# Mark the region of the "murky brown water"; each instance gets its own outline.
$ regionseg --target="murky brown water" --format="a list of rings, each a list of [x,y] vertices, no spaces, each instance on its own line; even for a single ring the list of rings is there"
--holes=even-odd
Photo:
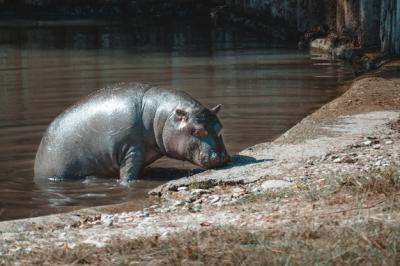
[[[229,151],[234,153],[254,144],[271,140],[285,131],[309,113],[336,96],[338,84],[352,76],[351,70],[340,63],[323,56],[290,49],[269,48],[246,35],[224,30],[203,30],[187,28],[179,30],[152,29],[88,28],[82,27],[60,28],[0,28],[0,220],[35,216],[89,206],[123,202],[135,198],[138,208],[146,203],[145,196],[148,190],[165,181],[165,177],[171,177],[170,171],[160,170],[153,172],[149,178],[137,182],[130,188],[121,187],[114,179],[90,179],[73,182],[52,183],[47,186],[37,187],[32,180],[32,169],[35,153],[43,132],[52,119],[82,96],[113,82],[128,81],[138,81],[185,90],[209,107],[222,103],[223,108],[219,115],[224,125],[223,135]],[[191,168],[186,164],[170,160],[161,160],[156,167]],[[177,176],[186,176],[191,171],[181,170]]]

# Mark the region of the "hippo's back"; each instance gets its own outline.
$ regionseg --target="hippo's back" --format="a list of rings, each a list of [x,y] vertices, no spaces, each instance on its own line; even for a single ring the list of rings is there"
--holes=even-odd
[[[107,176],[114,175],[118,176],[121,148],[132,142],[140,141],[142,100],[144,94],[151,86],[133,83],[125,83],[115,85],[95,92],[67,109],[54,120],[47,129],[41,141],[36,155],[34,169],[35,179],[52,178],[78,178],[93,175]]]

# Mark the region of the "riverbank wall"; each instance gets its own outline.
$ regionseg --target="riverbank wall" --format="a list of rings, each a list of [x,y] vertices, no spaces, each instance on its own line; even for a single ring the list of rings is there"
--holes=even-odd
[[[103,0],[99,1],[85,0],[63,0],[59,1],[49,0],[0,0],[0,22],[9,26],[15,24],[28,20],[32,23],[36,20],[58,21],[81,20],[87,19],[127,23],[168,23],[179,20],[196,21],[214,24],[223,23],[236,27],[240,27],[253,32],[261,38],[277,38],[283,41],[300,41],[300,46],[306,46],[316,38],[327,37],[334,46],[346,44],[347,48],[366,51],[377,51],[394,56],[400,55],[400,0],[255,0],[210,0],[204,1],[182,0],[167,1],[153,0],[149,1],[139,0]]]
[[[362,48],[368,50],[378,50],[396,55],[400,55],[400,0],[321,0],[323,1],[315,0],[308,1],[302,0],[287,0],[283,1],[271,0],[238,1],[232,0],[227,2],[228,4],[240,6],[244,10],[258,10],[258,12],[266,12],[274,17],[283,19],[290,26],[295,27],[297,31],[307,33],[308,40],[318,37],[337,34],[338,41],[345,42],[352,45],[355,48]]]

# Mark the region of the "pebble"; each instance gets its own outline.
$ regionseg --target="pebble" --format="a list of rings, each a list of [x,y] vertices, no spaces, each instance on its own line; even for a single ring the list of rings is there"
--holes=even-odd
[[[234,194],[235,193],[243,193],[244,191],[244,189],[240,187],[236,187],[232,190]]]
[[[381,145],[379,144],[374,144],[372,147],[375,149],[380,149],[381,147]]]
[[[104,219],[102,222],[104,225],[108,226],[112,226],[113,222],[114,221],[110,218],[106,218],[108,219]]]
[[[294,184],[292,183],[287,181],[281,180],[266,180],[268,181],[264,181],[261,185],[262,190],[267,190],[271,189],[280,188],[288,187]]]
[[[342,158],[342,162],[347,163],[354,163],[358,160],[357,159],[350,156],[346,156]]]
[[[341,163],[342,162],[342,158],[337,158],[332,161],[335,163]]]
[[[372,145],[372,141],[370,140],[368,140],[362,143],[364,144],[362,145],[367,146],[371,146]]]
[[[180,188],[179,186],[177,190],[180,192],[181,191],[187,191],[188,189],[189,188],[185,186],[181,186]]]
[[[217,195],[214,195],[210,197],[210,204],[214,204],[218,202],[220,199],[221,198]]]
[[[386,146],[387,145],[389,145],[393,144],[393,141],[392,140],[389,140],[385,141]]]
[[[101,219],[102,224],[106,225],[107,226],[112,226],[114,221],[113,218],[114,220],[114,216],[112,215],[105,215],[103,216],[102,214]]]
[[[245,190],[244,189],[240,187],[237,187],[232,190],[234,198],[235,197],[239,197],[245,194]]]
[[[210,193],[210,191],[206,189],[196,189],[192,190],[191,194],[194,195],[198,195]]]

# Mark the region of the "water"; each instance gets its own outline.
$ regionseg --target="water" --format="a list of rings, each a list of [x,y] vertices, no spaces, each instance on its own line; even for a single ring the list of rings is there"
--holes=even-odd
[[[161,168],[146,174],[147,178],[136,183],[130,188],[121,187],[115,179],[88,179],[80,181],[52,183],[47,186],[34,186],[32,170],[36,150],[45,129],[52,119],[82,96],[111,83],[123,81],[137,81],[185,90],[209,108],[220,103],[224,105],[219,116],[224,126],[223,135],[228,150],[233,153],[260,142],[270,141],[285,131],[311,112],[336,96],[338,85],[352,76],[350,69],[326,56],[282,48],[271,48],[246,34],[225,30],[194,29],[189,27],[178,29],[149,28],[145,29],[112,27],[64,27],[40,28],[0,28],[0,220],[28,217],[59,212],[90,206],[123,202],[134,199],[132,208],[139,208],[147,204],[146,193],[152,188],[164,182],[169,178],[189,175],[191,165],[176,161],[163,159],[154,166]],[[184,169],[179,171],[170,171],[164,167]]]

